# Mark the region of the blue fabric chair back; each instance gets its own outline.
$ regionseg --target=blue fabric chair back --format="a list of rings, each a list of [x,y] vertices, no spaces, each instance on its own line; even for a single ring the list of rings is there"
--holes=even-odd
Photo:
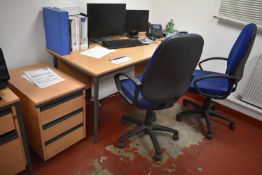
[[[233,46],[228,57],[227,69],[226,73],[229,75],[236,76],[238,79],[239,80],[242,78],[244,69],[244,66],[250,53],[251,49],[253,46],[254,41],[256,33],[257,28],[255,24],[252,23],[245,26],[238,37]]]

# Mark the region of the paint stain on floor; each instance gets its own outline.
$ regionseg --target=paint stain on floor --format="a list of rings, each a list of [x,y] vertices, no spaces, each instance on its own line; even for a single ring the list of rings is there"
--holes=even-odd
[[[161,161],[156,162],[151,158],[154,156],[155,152],[153,145],[149,136],[144,134],[139,134],[141,135],[134,136],[127,141],[128,143],[126,144],[124,149],[118,148],[113,145],[108,145],[105,149],[115,155],[115,156],[126,157],[131,161],[135,160],[136,154],[146,159],[150,162],[155,166],[163,169],[166,173],[170,174],[175,172],[176,165],[174,163],[170,165],[166,166],[165,164],[170,160],[177,158],[177,156],[183,154],[183,149],[188,148],[192,145],[198,145],[198,143],[202,141],[204,137],[201,133],[197,131],[185,122],[177,122],[172,118],[177,112],[181,111],[181,106],[177,105],[173,107],[165,110],[156,111],[156,115],[157,119],[155,123],[161,125],[176,129],[179,131],[179,135],[180,139],[177,141],[172,139],[173,134],[165,132],[156,132],[157,136],[162,152],[162,157]],[[145,115],[143,111],[139,111],[138,113],[134,114],[134,116],[138,116],[142,119]],[[129,130],[134,128],[134,125],[129,125]]]
[[[107,160],[107,157],[102,156],[99,161],[98,159],[94,161],[93,162],[93,166],[95,167],[95,171],[94,171],[89,175],[114,175],[106,169],[104,168],[103,163],[104,160]]]
[[[113,145],[109,145],[108,147],[107,145],[105,149],[113,154],[117,156],[124,157],[128,158],[131,162],[132,161],[135,159],[135,155],[133,151],[132,153],[132,150],[128,151],[123,149],[120,149],[116,147]]]

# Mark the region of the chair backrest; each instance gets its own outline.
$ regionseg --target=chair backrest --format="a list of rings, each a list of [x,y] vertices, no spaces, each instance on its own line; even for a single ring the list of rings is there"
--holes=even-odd
[[[233,46],[228,57],[227,69],[226,73],[229,75],[234,76],[237,78],[237,82],[240,81],[243,75],[245,65],[248,58],[252,49],[256,35],[257,28],[255,24],[252,23],[245,26],[238,37]]]
[[[178,98],[186,92],[190,84],[192,77],[194,71],[196,67],[202,53],[204,42],[203,38],[199,35],[195,34],[185,34],[187,35],[176,36],[170,37],[163,41],[160,45],[156,50],[146,68],[144,73],[142,77],[142,84],[141,93],[145,98],[157,103],[165,103],[169,100],[171,101]]]

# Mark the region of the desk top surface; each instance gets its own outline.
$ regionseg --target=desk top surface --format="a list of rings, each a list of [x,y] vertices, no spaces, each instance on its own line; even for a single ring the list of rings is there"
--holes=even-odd
[[[158,42],[148,45],[133,47],[126,48],[116,49],[116,51],[105,56],[99,59],[94,58],[90,57],[80,54],[82,51],[74,51],[69,55],[65,55],[63,56],[56,53],[50,50],[48,50],[49,53],[62,60],[83,71],[94,77],[96,77],[112,72],[123,69],[123,68],[131,66],[147,60],[150,59],[160,42],[158,40]],[[133,58],[132,59],[126,62],[119,64],[115,64],[110,61],[114,58],[123,57],[123,56],[127,56],[131,58]],[[91,43],[90,48],[92,48],[98,45],[98,44]]]
[[[1,89],[0,92],[0,96],[2,99],[0,101],[0,107],[6,106],[17,102],[19,101],[19,98],[8,88],[4,88],[6,89]]]
[[[56,98],[61,97],[72,92],[85,88],[85,85],[77,80],[76,80],[62,72],[46,64],[39,64],[35,65],[14,69],[9,72],[10,76],[10,82],[9,80],[10,88],[15,90],[17,90],[31,100],[35,105],[39,105],[43,103],[47,102]],[[24,71],[33,70],[41,68],[45,68],[43,67],[48,67],[50,68],[61,77],[65,80],[54,85],[50,86],[46,88],[41,88],[35,85],[24,78],[22,76],[24,73]]]

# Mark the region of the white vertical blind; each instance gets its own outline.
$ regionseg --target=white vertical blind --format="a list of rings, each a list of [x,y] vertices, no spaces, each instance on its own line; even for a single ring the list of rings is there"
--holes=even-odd
[[[245,24],[248,23],[255,23],[260,28],[262,28],[262,0],[222,0],[220,6],[218,16],[220,18],[228,20]]]

